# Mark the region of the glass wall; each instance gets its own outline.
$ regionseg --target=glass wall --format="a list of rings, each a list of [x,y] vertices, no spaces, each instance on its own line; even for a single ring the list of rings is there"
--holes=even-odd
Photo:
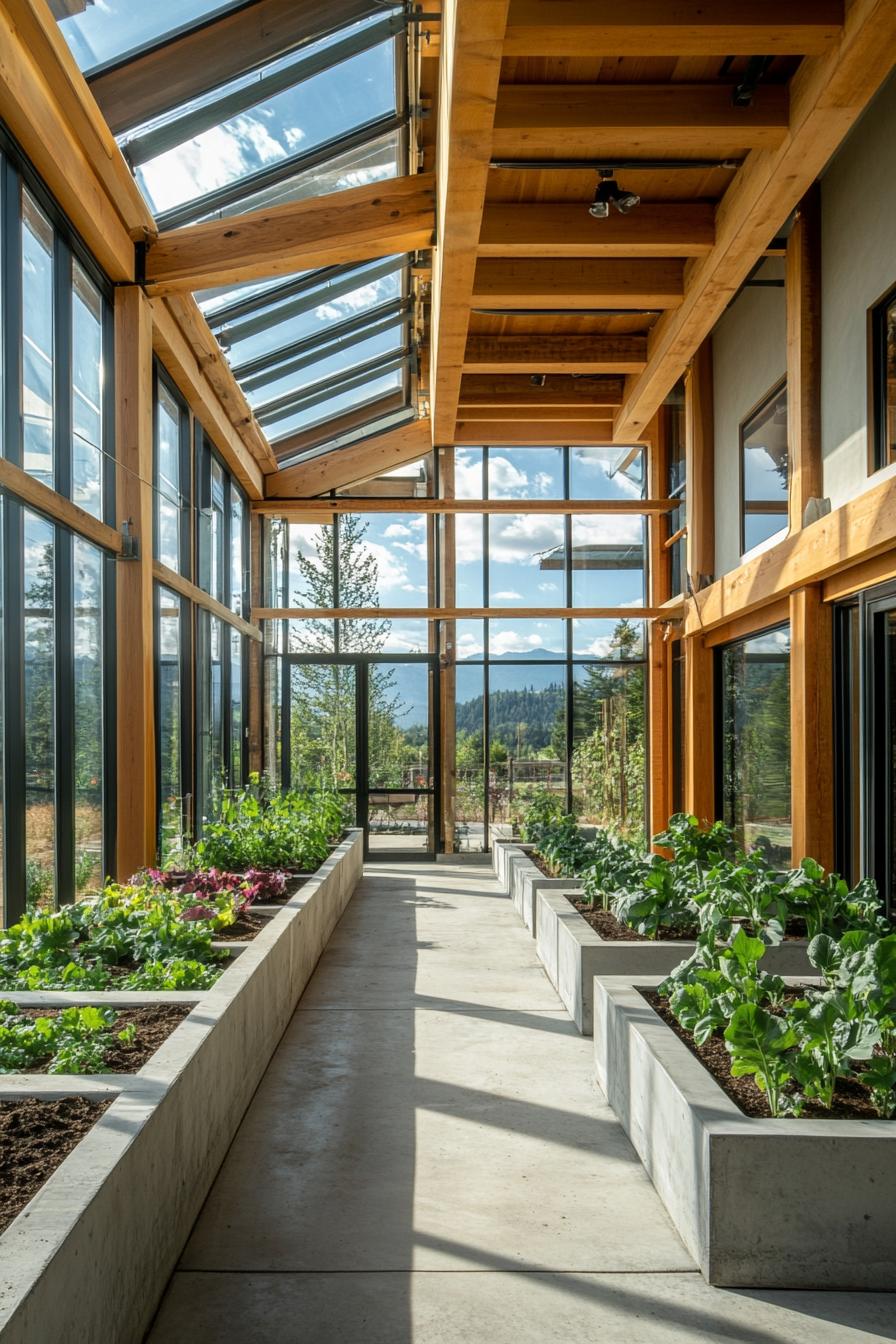
[[[586,821],[617,826],[634,835],[645,830],[645,671],[643,621],[588,616],[588,609],[643,606],[646,592],[646,531],[644,517],[635,513],[560,515],[534,513],[526,508],[526,500],[637,500],[644,497],[644,455],[641,448],[456,448],[453,491],[458,499],[519,499],[519,513],[459,514],[455,518],[456,605],[506,609],[506,617],[456,621],[456,742],[457,764],[456,841],[460,848],[482,849],[488,842],[489,827],[514,822],[536,789],[548,788]],[[535,608],[581,609],[582,616],[524,617],[514,611]],[[443,527],[439,545],[448,544]]]
[[[0,591],[0,642],[3,670],[0,707],[0,911],[4,923],[16,919],[29,903],[46,908],[96,889],[112,866],[114,775],[114,564],[104,550],[5,493],[0,501],[3,564]],[[0,453],[97,520],[114,523],[111,369],[112,329],[109,287],[31,171],[0,131],[0,178],[4,207],[0,224],[0,290],[4,298],[0,350],[4,398]]]
[[[745,553],[762,543],[786,533],[788,524],[789,460],[787,425],[787,384],[781,384],[772,391],[741,426],[741,513],[742,525],[741,552]]]
[[[776,866],[789,867],[791,852],[790,662],[790,627],[782,626],[724,646],[718,651],[720,752],[720,815],[734,830],[738,843],[748,849],[759,848]]]
[[[896,290],[892,290],[871,311],[871,383],[873,414],[872,444],[874,469],[879,469],[896,460]]]

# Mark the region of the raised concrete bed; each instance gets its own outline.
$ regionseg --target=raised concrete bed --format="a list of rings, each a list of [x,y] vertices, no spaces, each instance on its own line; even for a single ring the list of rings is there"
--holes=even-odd
[[[655,988],[660,977],[639,976],[634,984],[630,978],[597,978],[594,983],[594,1048],[597,1079],[629,1136],[681,1236],[708,1282],[721,1287],[896,1290],[896,1124],[891,1121],[756,1119],[744,1116],[700,1063],[638,993],[638,988]]]
[[[137,1074],[88,1079],[20,1077],[0,1080],[0,1097],[86,1095],[115,1097],[109,1109],[0,1238],[0,1338],[4,1344],[139,1344],[193,1224],[256,1087],[331,934],[358,884],[363,860],[363,833],[353,830],[315,874],[240,953],[211,990],[199,995],[77,995],[79,1001],[196,1001],[192,1012]],[[76,996],[42,995],[44,1001]],[[14,995],[20,1002],[37,996]]]
[[[545,876],[532,859],[532,846],[504,843],[493,848],[493,865],[502,889],[510,896],[515,909],[533,937],[537,937],[537,896],[539,892],[550,890],[580,890],[574,880],[569,878],[553,878]]]
[[[604,939],[574,908],[567,896],[578,897],[582,890],[569,880],[559,880],[553,885],[540,886],[537,891],[536,932],[538,955],[561,1000],[583,1035],[591,1035],[593,1028],[593,982],[595,976],[665,976],[696,950],[694,941],[629,941]],[[805,940],[791,940],[767,949],[762,966],[775,974],[805,976],[813,974]]]

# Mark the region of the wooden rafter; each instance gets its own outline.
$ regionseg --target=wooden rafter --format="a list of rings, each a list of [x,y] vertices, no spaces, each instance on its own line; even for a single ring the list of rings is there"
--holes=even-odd
[[[301,619],[312,620],[335,619],[347,620],[360,619],[369,620],[373,610],[379,619],[473,620],[490,618],[507,619],[533,619],[537,618],[570,619],[616,619],[645,620],[666,618],[664,609],[649,606],[631,607],[531,607],[525,608],[503,607],[372,607],[347,608],[262,608],[251,611],[253,622],[280,619]]]
[[[640,498],[567,500],[494,498],[490,499],[426,498],[395,498],[354,496],[339,499],[318,497],[298,501],[288,498],[270,498],[252,504],[253,512],[273,515],[298,511],[309,516],[326,516],[338,514],[369,514],[392,513],[438,515],[474,514],[515,515],[522,510],[536,515],[662,515],[675,508],[677,501],[667,498]]]
[[[843,18],[843,0],[721,0],[674,3],[663,0],[571,0],[512,0],[503,53],[509,57],[633,57],[772,54],[822,54],[836,41]]]
[[[788,128],[788,91],[786,86],[760,86],[749,107],[735,107],[728,84],[674,84],[654,85],[637,84],[571,85],[531,84],[501,85],[494,120],[493,154],[496,158],[533,157],[551,158],[613,156],[639,157],[735,156],[752,147],[774,148],[782,143]]]
[[[620,441],[643,429],[684,369],[691,355],[710,331],[771,240],[810,187],[896,62],[896,6],[889,0],[853,0],[839,41],[829,55],[806,58],[790,82],[790,125],[783,143],[776,149],[757,151],[749,155],[720,203],[716,214],[716,244],[708,255],[692,262],[686,279],[684,301],[678,309],[661,317],[651,332],[648,364],[641,374],[631,380],[625,402],[616,419],[616,434]]]
[[[474,305],[510,310],[565,307],[587,311],[596,308],[666,309],[677,306],[683,295],[683,262],[670,259],[582,259],[565,257],[558,259],[481,259],[476,266],[471,300]]]
[[[432,296],[430,401],[434,444],[450,444],[453,439],[462,371],[464,366],[476,256],[492,148],[492,132],[509,0],[476,0],[475,5],[459,0],[446,0],[443,9],[437,159],[437,246],[434,256]]]
[[[152,295],[234,284],[327,266],[369,260],[431,246],[434,218],[432,175],[423,174],[375,183],[161,233],[146,253],[146,290]]]
[[[288,499],[311,497],[363,481],[425,456],[431,449],[431,432],[429,420],[421,419],[334,452],[324,453],[305,462],[273,472],[265,478],[268,496]]]
[[[636,372],[643,368],[647,355],[647,342],[645,336],[535,335],[516,333],[502,337],[470,336],[463,359],[464,372],[497,374],[506,373],[622,374]]]
[[[659,204],[642,203],[630,216],[613,215],[602,221],[591,217],[584,203],[528,202],[523,204],[495,202],[486,205],[478,247],[479,257],[684,257],[705,255],[714,244],[714,206],[706,202]]]
[[[572,409],[613,410],[621,404],[623,381],[619,378],[573,377],[566,375],[547,375],[541,383],[523,375],[486,375],[466,374],[462,380],[459,405],[462,414],[470,419],[470,411],[492,409],[502,414],[509,410],[530,410],[536,414],[547,409]]]

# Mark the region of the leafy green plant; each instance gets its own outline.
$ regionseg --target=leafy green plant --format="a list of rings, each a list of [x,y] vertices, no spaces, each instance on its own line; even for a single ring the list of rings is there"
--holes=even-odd
[[[798,867],[790,872],[784,881],[782,893],[792,916],[804,920],[810,940],[823,933],[836,938],[851,929],[864,929],[878,933],[886,933],[888,926],[883,916],[881,903],[876,884],[871,878],[861,879],[852,890],[838,874],[828,873],[813,859],[805,857]]]
[[[520,833],[524,842],[538,846],[545,835],[560,822],[563,816],[563,805],[560,796],[545,788],[534,791],[521,817],[520,824]]]
[[[1,1001],[0,1006],[0,1073],[25,1072],[45,1064],[50,1074],[81,1074],[102,1072],[107,1051],[115,1044],[116,1034],[112,1031],[119,1015],[112,1008],[69,1006],[52,1016],[27,1017],[13,1002]],[[132,1024],[117,1033],[117,1039],[126,1044],[133,1044],[137,1028]]]
[[[751,1075],[766,1096],[772,1116],[777,1117],[788,1107],[789,1101],[783,1094],[784,1087],[793,1077],[790,1055],[797,1038],[791,1025],[779,1017],[767,1012],[756,1003],[742,1003],[734,1011],[724,1033],[726,1045],[731,1055],[731,1073],[736,1077]]]
[[[222,801],[220,818],[206,824],[202,839],[195,846],[196,866],[203,869],[215,868],[227,871],[282,869],[314,870],[325,860],[343,827],[342,802],[336,791],[318,790],[303,792],[273,793],[256,774],[242,791]]]

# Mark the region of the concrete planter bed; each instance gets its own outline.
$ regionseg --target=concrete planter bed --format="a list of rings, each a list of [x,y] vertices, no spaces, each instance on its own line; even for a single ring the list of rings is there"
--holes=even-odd
[[[597,1080],[626,1131],[686,1245],[709,1283],[729,1287],[896,1291],[896,1124],[892,1120],[758,1119],[745,1116],[696,1057],[646,1002],[639,990],[656,989],[660,976],[595,978],[594,985],[594,1049]]]
[[[363,854],[363,833],[352,830],[317,871],[275,914],[251,942],[225,944],[233,961],[209,991],[192,993],[17,992],[2,995],[23,1005],[54,1006],[75,1002],[119,1006],[158,1002],[191,1004],[192,1012],[136,1074],[85,1076],[8,1075],[0,1079],[0,1100],[76,1097],[112,1104],[0,1237],[0,1338],[4,1344],[57,1344],[140,1343],[180,1252],[255,1089],[309,979],[360,878]]]
[[[532,859],[533,846],[506,842],[493,846],[493,864],[500,886],[511,898],[514,908],[533,937],[537,937],[537,893],[549,890],[581,891],[574,879],[547,877]]]

